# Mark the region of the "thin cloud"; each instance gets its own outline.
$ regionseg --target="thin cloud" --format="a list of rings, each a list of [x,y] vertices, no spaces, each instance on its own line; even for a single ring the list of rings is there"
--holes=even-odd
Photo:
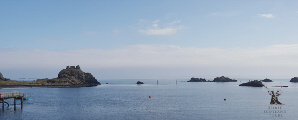
[[[145,29],[139,29],[138,32],[142,34],[151,35],[172,35],[178,32],[178,30],[182,29],[184,27],[181,25],[179,25],[180,21],[175,21],[168,23],[161,24],[160,21],[161,20],[156,20],[154,21],[153,21],[151,25]]]
[[[278,17],[272,14],[258,14],[258,16],[264,18],[268,18],[272,19],[276,17]]]
[[[215,12],[208,14],[208,16],[217,17],[230,17],[240,15],[240,12],[237,12],[231,11],[229,12]]]
[[[139,32],[147,35],[172,35],[176,33],[179,28],[175,28],[170,27],[166,28],[151,28],[143,30],[139,30]]]

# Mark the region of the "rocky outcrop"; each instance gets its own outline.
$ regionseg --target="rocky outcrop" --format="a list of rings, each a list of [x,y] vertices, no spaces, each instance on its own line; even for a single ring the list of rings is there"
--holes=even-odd
[[[60,86],[58,85],[81,86],[93,86],[100,85],[100,84],[91,73],[86,73],[81,70],[79,65],[77,66],[67,66],[66,69],[61,70],[59,73],[57,78],[51,79],[39,79],[38,78],[37,83],[40,83],[44,85],[55,85]]]
[[[298,77],[293,77],[295,78],[291,78],[290,82],[298,82]]]
[[[136,84],[145,84],[143,82],[139,81],[138,80]]]
[[[192,77],[189,81],[186,82],[206,82],[206,79],[200,78],[196,78]]]
[[[239,86],[246,86],[259,87],[263,87],[264,86],[261,81],[255,80],[251,81],[248,81],[250,82],[240,84]]]
[[[0,71],[0,81],[3,80],[1,81],[5,80],[5,79]]]
[[[5,78],[4,77],[0,71],[0,81],[9,81],[11,79]]]
[[[260,81],[265,82],[274,82],[272,80],[266,78],[266,79]]]
[[[222,77],[218,77],[214,78],[213,82],[237,82],[237,80],[234,80],[233,78],[233,80],[227,77],[221,76]]]

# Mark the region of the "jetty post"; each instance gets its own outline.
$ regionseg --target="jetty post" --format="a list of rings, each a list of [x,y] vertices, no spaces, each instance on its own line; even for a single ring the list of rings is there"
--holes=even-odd
[[[14,110],[16,110],[16,98],[14,98]]]
[[[2,108],[4,111],[4,98],[2,98]]]
[[[23,107],[23,95],[21,98],[21,110]]]

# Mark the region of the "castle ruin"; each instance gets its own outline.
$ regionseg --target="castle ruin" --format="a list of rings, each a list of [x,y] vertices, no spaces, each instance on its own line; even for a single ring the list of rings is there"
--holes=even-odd
[[[80,66],[78,65],[76,66],[66,66],[66,69],[80,69]]]

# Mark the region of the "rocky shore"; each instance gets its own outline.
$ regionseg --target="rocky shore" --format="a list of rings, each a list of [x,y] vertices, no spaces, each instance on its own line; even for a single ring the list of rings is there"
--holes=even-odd
[[[86,73],[81,70],[79,65],[77,66],[67,66],[66,69],[62,69],[59,73],[57,78],[49,79],[38,79],[35,81],[25,81],[5,80],[0,80],[0,87],[4,88],[19,87],[52,87],[63,88],[82,87],[88,87],[100,85],[100,84],[91,73]],[[3,77],[2,74],[0,74],[1,79]]]

